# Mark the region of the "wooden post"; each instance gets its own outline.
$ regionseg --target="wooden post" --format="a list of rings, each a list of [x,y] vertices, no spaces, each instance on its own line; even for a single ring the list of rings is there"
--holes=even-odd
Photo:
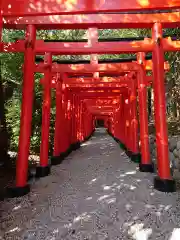
[[[10,188],[9,191],[10,196],[15,197],[22,196],[26,194],[30,191],[30,187],[27,183],[28,163],[29,152],[30,144],[31,128],[32,114],[32,110],[34,90],[34,59],[35,57],[34,48],[36,37],[36,29],[34,25],[27,25],[26,32],[26,40],[24,58],[24,74],[23,83],[22,98],[21,113],[20,128],[19,145],[17,162],[16,169],[16,188]]]
[[[154,91],[155,121],[156,133],[157,155],[158,171],[158,176],[154,180],[154,187],[158,190],[164,192],[172,192],[176,190],[175,182],[172,178],[170,170],[169,150],[168,147],[168,138],[166,118],[166,103],[165,99],[164,72],[164,53],[162,43],[162,27],[160,23],[154,23],[152,31],[152,36],[154,41],[153,60],[153,71],[154,79],[153,83]]]
[[[46,53],[45,56],[45,64],[48,64],[48,68],[46,70],[45,75],[44,77],[45,81],[43,85],[43,98],[42,117],[41,137],[40,156],[40,166],[37,166],[36,171],[36,177],[44,177],[50,174],[49,155],[49,134],[50,122],[51,102],[51,86],[52,76],[51,69],[52,61],[52,57],[51,53]]]

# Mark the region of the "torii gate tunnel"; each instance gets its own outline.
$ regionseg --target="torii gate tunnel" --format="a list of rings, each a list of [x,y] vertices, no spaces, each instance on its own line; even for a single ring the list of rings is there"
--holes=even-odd
[[[39,83],[43,85],[42,130],[40,154],[40,164],[36,170],[36,177],[44,177],[50,174],[51,165],[60,164],[68,154],[80,147],[82,142],[88,139],[93,133],[95,129],[95,120],[103,119],[108,132],[126,152],[130,159],[139,164],[139,170],[145,172],[154,172],[154,166],[150,158],[148,128],[147,99],[147,87],[152,85],[154,92],[154,107],[157,153],[157,175],[154,179],[154,189],[165,192],[172,192],[176,190],[176,184],[171,175],[169,158],[167,126],[166,121],[165,86],[164,84],[165,71],[169,71],[169,64],[164,59],[164,51],[180,51],[180,42],[175,37],[164,36],[162,32],[163,28],[174,28],[180,26],[180,0],[151,0],[147,1],[141,0],[120,1],[78,0],[73,2],[69,0],[60,1],[54,0],[50,1],[42,0],[1,0],[0,8],[1,12],[0,19],[0,36],[2,40],[2,29],[25,29],[26,33],[25,40],[17,40],[16,42],[4,43],[0,40],[0,51],[4,53],[11,52],[24,52],[23,83],[19,145],[15,186],[8,189],[10,196],[15,197],[25,195],[31,190],[27,181],[28,167],[28,160],[30,143],[34,80],[34,72],[42,72],[44,76]],[[88,40],[76,41],[61,40],[53,42],[48,40],[36,40],[36,32],[40,29],[88,29]],[[153,34],[147,38],[120,38],[112,39],[98,38],[98,29],[114,29],[117,28],[150,28]],[[51,95],[52,87],[56,92],[56,113],[54,137],[54,151],[50,163],[48,154],[49,150],[49,138]],[[72,55],[91,55],[91,61],[54,61],[52,57],[56,55]],[[121,53],[135,53],[137,57],[131,57],[126,59],[110,60],[98,60],[98,54],[119,54]],[[147,75],[147,71],[152,71],[152,76]],[[146,54],[152,52],[152,59]],[[42,62],[36,55],[42,55]]]

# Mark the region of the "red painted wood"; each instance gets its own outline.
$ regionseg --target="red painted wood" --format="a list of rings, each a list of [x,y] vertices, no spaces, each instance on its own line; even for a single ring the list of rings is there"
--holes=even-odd
[[[146,52],[151,52],[153,48],[153,42],[151,39],[147,39],[143,41],[123,42],[98,42],[93,44],[93,47],[90,43],[78,42],[72,42],[68,43],[64,42],[45,42],[42,40],[37,40],[36,43],[35,47],[37,55],[38,54],[43,54],[46,52],[50,52],[54,55],[71,55],[102,54],[117,54],[122,53],[137,52],[141,51]],[[20,40],[19,42],[7,44],[5,43],[3,48],[6,53],[8,51],[13,52],[23,52],[25,48],[24,40]]]
[[[139,153],[138,138],[138,127],[137,110],[137,81],[133,80],[132,79],[130,90],[130,99],[129,97],[130,105],[130,127],[131,133],[130,137],[131,145],[132,152],[135,154]]]
[[[127,18],[127,14],[100,14],[78,15],[65,15],[35,16],[29,16],[19,17],[7,16],[3,17],[4,27],[8,28],[21,29],[25,29],[27,24],[34,24],[37,29],[87,29],[91,27],[95,27],[100,29],[125,28],[150,28],[154,25],[152,24],[157,22],[162,23],[163,28],[171,28],[180,26],[179,17],[180,19],[180,12],[174,12],[170,13],[166,13],[146,14],[129,14]]]
[[[141,157],[142,155],[141,162],[143,164],[151,164],[150,154],[149,143],[148,125],[148,121],[147,102],[147,87],[144,81],[145,76],[145,72],[143,64],[144,59],[145,55],[144,53],[139,53],[137,57],[138,57],[138,60],[141,65],[141,69],[138,75],[138,90],[139,108],[139,112],[140,130],[141,150]]]
[[[64,138],[66,137],[65,125],[64,120],[65,116],[64,115],[64,111],[62,101],[62,77],[59,73],[56,77],[56,82],[57,82],[55,90],[56,92],[56,112],[55,123],[54,142],[54,148],[53,155],[55,156],[59,156],[61,153],[66,151],[66,142]]]
[[[153,53],[153,57],[154,65],[153,71],[155,83],[153,86],[154,88],[155,113],[155,120],[156,134],[157,154],[158,174],[161,179],[172,179],[172,177],[170,171],[169,151],[168,146],[168,136],[166,118],[166,104],[165,93],[164,76],[164,72],[162,69],[163,67],[164,55],[162,43],[162,28],[161,24],[155,24],[152,31],[152,33],[153,37],[156,43],[155,46]]]
[[[42,54],[42,55],[46,52],[50,52],[54,55],[66,55],[70,54],[77,55],[82,54],[80,55],[87,54],[116,54],[121,53],[144,52],[152,52],[154,44],[153,40],[149,39],[145,39],[144,41],[120,42],[96,42],[92,45],[88,43],[78,42],[73,42],[69,43],[63,42],[45,42],[42,40],[37,40],[35,44],[35,49],[37,54]],[[13,43],[2,43],[2,52],[25,52],[25,40],[19,40]],[[164,51],[176,51],[180,50],[180,41],[173,41],[169,38],[165,38],[162,42]],[[147,59],[147,70],[152,70],[152,61]],[[166,61],[165,66],[165,70],[169,70],[169,65]],[[76,50],[74,53],[74,48]]]
[[[70,0],[53,0],[49,1],[43,0],[1,0],[2,14],[5,15],[17,16],[30,15],[40,15],[57,14],[57,15],[66,13],[67,14],[74,14],[81,13],[85,14],[89,13],[110,12],[116,12],[131,11],[140,10],[167,9],[180,8],[180,0],[139,0],[130,0],[126,1],[112,0],[113,1],[107,0],[102,1],[100,0],[78,0],[74,1]]]
[[[95,87],[91,86],[82,88],[83,87],[75,87],[71,88],[72,91],[77,93],[77,92],[92,91],[106,91],[111,90],[109,91],[116,90],[121,90],[123,88],[127,87],[127,84],[122,84],[118,86],[110,86],[112,87],[106,86],[108,87],[104,86],[101,87],[97,86],[93,86]]]
[[[50,120],[50,116],[51,110],[50,112],[51,106],[51,68],[50,68],[46,70],[45,77],[45,84],[42,86],[44,87],[43,94],[43,98],[42,115],[42,119],[41,136],[40,155],[40,166],[45,167],[49,165],[49,136]],[[52,55],[48,53],[45,56],[45,63],[46,61],[49,65],[50,64],[52,63]]]
[[[19,187],[23,187],[27,185],[27,180],[28,162],[30,143],[31,130],[32,112],[33,101],[34,85],[34,73],[33,69],[34,65],[34,59],[35,57],[33,49],[33,44],[35,41],[36,35],[36,31],[34,27],[35,26],[30,25],[27,27],[26,34],[26,39],[29,44],[26,49],[25,53],[24,70],[23,87],[22,98],[21,113],[20,126],[20,130],[19,145],[17,162],[16,169],[16,186]]]
[[[76,73],[80,74],[98,72],[105,72],[109,74],[114,72],[117,73],[133,71],[138,71],[139,69],[139,65],[135,62],[130,62],[126,63],[116,63],[98,64],[97,66],[93,66],[89,64],[53,64],[52,68],[52,72],[57,73],[55,72],[68,73]],[[42,64],[40,63],[35,66],[35,72],[44,72],[45,66],[42,62]]]
[[[108,74],[118,73],[120,74],[123,72],[127,73],[130,71],[138,71],[139,65],[135,62],[132,63],[106,63],[108,64],[102,63],[104,64],[99,63],[99,64],[94,66],[89,64],[53,64],[52,68],[52,72],[55,73],[59,72],[63,73],[76,74],[80,74],[97,72],[102,72]],[[45,63],[35,64],[35,72],[41,72],[43,73],[45,71],[46,67],[44,64]],[[147,60],[145,63],[145,69],[149,71],[150,70],[152,70],[152,62],[151,60]],[[165,62],[164,66],[168,71],[169,67],[169,64]]]

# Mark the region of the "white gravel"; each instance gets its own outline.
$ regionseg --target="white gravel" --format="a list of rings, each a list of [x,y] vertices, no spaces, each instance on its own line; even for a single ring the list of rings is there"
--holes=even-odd
[[[77,151],[72,153],[61,165],[52,167],[52,174],[45,178],[32,183],[31,192],[29,195],[18,199],[10,199],[0,203],[0,239],[7,240],[19,240],[23,239],[34,240],[106,240],[126,240],[130,239],[141,240],[173,240],[180,239],[180,202],[179,193],[167,194],[159,192],[153,189],[153,175],[139,172],[136,164],[130,162],[126,155],[121,151],[117,143],[101,129],[95,135],[91,140],[83,144],[82,148]]]

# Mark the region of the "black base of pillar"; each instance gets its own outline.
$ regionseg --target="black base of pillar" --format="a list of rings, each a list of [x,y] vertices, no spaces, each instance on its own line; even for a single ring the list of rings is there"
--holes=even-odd
[[[35,177],[38,178],[40,178],[48,176],[50,173],[50,166],[44,166],[46,167],[41,166],[37,166],[39,167],[36,167],[36,173]]]
[[[154,166],[151,162],[151,164],[145,164],[139,163],[139,170],[142,172],[148,172],[153,173],[154,171]]]
[[[72,143],[70,146],[64,154],[65,158],[72,153],[73,149]]]
[[[160,179],[159,177],[155,177],[154,180],[154,188],[159,191],[164,192],[175,192],[176,190],[176,184],[174,180],[172,179],[173,180],[167,179]]]
[[[81,146],[81,144],[79,140],[76,144],[76,150],[78,150]]]
[[[131,158],[133,154],[134,153],[129,150],[126,150],[126,155],[130,158]]]
[[[131,153],[131,161],[132,161],[136,163],[140,163],[141,161],[141,154],[139,153],[133,154],[135,153]]]
[[[63,153],[61,154],[59,155],[61,156],[55,156],[51,157],[51,165],[53,166],[58,165],[62,163],[65,157],[65,154]]]
[[[71,151],[74,151],[75,149],[75,143],[72,143],[70,146]]]
[[[80,148],[81,144],[79,141],[78,142],[71,144],[71,147],[72,151],[75,151]]]
[[[30,187],[28,183],[27,185],[26,185],[22,187],[11,187],[7,188],[7,197],[10,198],[21,197],[29,193],[30,191]]]
[[[87,142],[92,136],[92,134],[90,134],[87,138]]]
[[[118,140],[115,136],[114,139],[118,144],[119,140],[119,138]]]
[[[85,137],[84,142],[88,141],[91,137],[93,135],[88,135],[90,136]]]

